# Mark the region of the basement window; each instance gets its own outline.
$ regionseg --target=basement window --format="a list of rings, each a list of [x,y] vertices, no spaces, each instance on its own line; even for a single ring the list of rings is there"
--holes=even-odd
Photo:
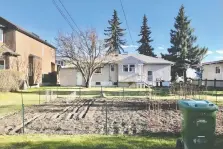
[[[113,85],[117,86],[118,84],[118,82],[113,82]]]
[[[216,74],[220,73],[220,67],[219,66],[215,68],[216,72]]]
[[[101,85],[101,82],[96,82],[96,85]]]
[[[4,60],[0,60],[0,70],[3,69],[5,69],[5,61]]]

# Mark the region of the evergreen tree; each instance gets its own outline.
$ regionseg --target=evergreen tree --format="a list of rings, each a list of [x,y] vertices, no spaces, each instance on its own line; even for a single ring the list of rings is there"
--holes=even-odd
[[[150,36],[151,32],[149,26],[148,28],[147,20],[148,22],[146,15],[144,15],[143,20],[143,25],[141,26],[141,30],[139,36],[141,36],[141,39],[137,42],[141,44],[137,50],[139,53],[140,54],[146,55],[149,56],[156,57],[156,56],[153,51],[154,50],[152,46],[149,44],[153,41]]]
[[[109,49],[107,50],[110,52],[120,53],[125,51],[124,50],[122,47],[126,42],[121,38],[125,35],[124,34],[125,29],[120,28],[121,21],[120,23],[118,16],[117,17],[117,12],[118,11],[114,10],[113,18],[110,20],[108,22],[110,26],[106,28],[108,29],[103,31],[105,31],[105,35],[109,37],[106,39],[105,40],[105,47]]]
[[[169,49],[168,47],[168,54],[161,54],[163,58],[173,62],[175,62],[175,63],[172,68],[171,72],[172,78],[175,78],[176,74],[180,75],[178,76],[184,76],[184,79],[186,79],[186,72],[187,68],[194,68],[196,64],[200,64],[201,61],[204,57],[207,52],[208,49],[204,47],[205,48],[201,48],[197,45],[195,45],[196,41],[197,41],[197,37],[193,35],[194,29],[190,27],[191,20],[189,20],[187,15],[186,17],[185,13],[184,6],[182,5],[179,11],[178,15],[175,19],[174,30],[170,31],[171,40],[170,38],[171,46]]]

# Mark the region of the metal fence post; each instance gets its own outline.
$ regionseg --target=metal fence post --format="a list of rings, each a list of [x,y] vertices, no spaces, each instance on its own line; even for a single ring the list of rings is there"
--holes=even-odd
[[[102,86],[101,87],[101,97],[103,97],[103,93]]]
[[[52,97],[51,96],[52,92],[50,88],[50,102]]]
[[[22,104],[22,121],[23,123],[22,132],[24,135],[24,108],[23,95],[21,91]]]
[[[106,125],[105,123],[106,127],[105,125],[106,129],[106,135],[108,135],[107,120],[107,116],[108,112],[107,105],[107,100],[106,103]]]
[[[57,88],[57,93],[56,97],[58,98],[58,85]]]
[[[40,103],[40,88],[39,90],[39,105]]]
[[[214,79],[214,86],[216,98],[216,106],[218,101],[217,100],[217,92],[216,83],[216,79]]]
[[[125,96],[125,92],[124,94],[125,91],[123,86],[123,100]]]
[[[79,98],[81,98],[81,88],[79,88]]]

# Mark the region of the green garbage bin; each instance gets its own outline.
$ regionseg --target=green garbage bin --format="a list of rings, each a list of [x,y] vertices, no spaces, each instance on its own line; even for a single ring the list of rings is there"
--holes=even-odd
[[[177,141],[178,146],[183,146],[180,148],[187,149],[212,149],[212,148],[214,144],[215,137],[216,117],[216,110],[217,112],[218,108],[216,105],[211,102],[204,100],[179,100],[178,103],[179,107],[182,112],[183,116],[182,123],[182,129],[181,133],[182,137],[182,141],[180,141],[183,144],[179,145],[179,140],[178,143]]]

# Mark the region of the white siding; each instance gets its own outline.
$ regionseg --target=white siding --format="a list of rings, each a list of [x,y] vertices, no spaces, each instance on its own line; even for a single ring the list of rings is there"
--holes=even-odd
[[[223,80],[223,71],[222,73],[223,69],[223,64],[211,64],[209,65],[205,65],[203,66],[203,70],[202,79],[215,80],[213,79],[219,80]],[[216,73],[216,67],[220,67],[220,73]]]
[[[119,82],[138,82],[138,64],[143,64],[143,62],[135,58],[130,56],[131,57],[128,57],[122,61],[120,63],[119,61],[118,68],[118,78]],[[123,69],[123,65],[127,65],[130,64],[134,64],[135,66],[135,71],[133,72],[124,72]]]
[[[94,73],[92,77],[91,84],[91,86],[97,86],[96,83],[97,82],[101,82],[101,85],[104,86],[112,86],[113,84],[113,82],[117,82],[118,80],[118,67],[116,63],[114,66],[114,71],[110,71],[110,66],[109,64],[105,66],[102,69],[101,73],[99,74]]]
[[[148,71],[152,71],[153,77],[153,82],[157,81],[156,80],[156,79],[160,79],[166,81],[170,81],[171,79],[171,65],[161,64],[146,64],[145,66],[144,64],[143,71],[145,77],[146,75],[145,79],[147,79],[144,81],[148,82],[147,77],[147,75]]]

